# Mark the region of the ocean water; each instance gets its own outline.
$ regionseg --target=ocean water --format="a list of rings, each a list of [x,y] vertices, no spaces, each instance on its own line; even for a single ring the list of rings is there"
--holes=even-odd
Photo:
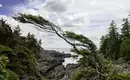
[[[61,52],[67,53],[71,53],[70,48],[46,48],[46,50],[55,50]]]
[[[76,58],[70,57],[71,58],[67,58],[63,59],[66,61],[62,64],[66,67],[67,64],[76,64],[79,59],[82,57],[80,56]],[[72,52],[71,53],[70,48],[47,48],[47,50],[54,50],[65,53],[65,54],[69,53],[73,55],[76,54]]]

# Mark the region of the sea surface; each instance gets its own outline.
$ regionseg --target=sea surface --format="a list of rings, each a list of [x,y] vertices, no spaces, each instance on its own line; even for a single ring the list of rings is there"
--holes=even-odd
[[[77,62],[81,57],[82,56],[80,56],[76,58],[70,57],[71,58],[67,58],[63,59],[66,61],[62,64],[65,66],[68,64],[76,64]],[[69,53],[73,55],[74,55],[76,54],[72,52],[71,53],[70,48],[47,48],[47,50],[55,50],[66,54]]]

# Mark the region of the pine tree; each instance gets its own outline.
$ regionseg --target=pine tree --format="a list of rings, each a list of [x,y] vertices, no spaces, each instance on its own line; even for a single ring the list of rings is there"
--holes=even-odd
[[[0,21],[0,44],[7,45],[11,46],[10,42],[12,42],[13,38],[13,36],[12,31],[10,26],[9,28],[9,26],[6,22],[6,20],[5,22],[2,18]]]
[[[101,53],[105,54],[106,57],[110,59],[117,60],[119,55],[120,43],[120,37],[118,32],[117,31],[116,25],[114,21],[112,21],[110,25],[109,32],[102,40],[101,46],[100,49]]]
[[[130,25],[128,19],[128,18],[124,19],[123,20],[124,23],[122,24],[123,28],[121,30],[124,40],[126,38],[130,38]]]
[[[7,24],[6,21],[2,20],[0,20],[0,80],[19,80],[19,79],[21,80],[22,76],[26,74],[26,75],[31,76],[37,80],[41,80],[41,77],[38,76],[41,76],[37,74],[39,74],[37,67],[36,61],[36,57],[33,55],[37,54],[37,56],[40,52],[40,49],[38,48],[41,48],[39,41],[37,41],[37,40],[34,36],[34,35],[29,34],[31,35],[24,37],[25,36],[21,36],[20,30],[19,26],[17,27],[13,30],[11,29],[10,25]],[[6,62],[7,61],[9,62]]]
[[[20,36],[22,34],[20,32],[21,30],[19,26],[15,27],[13,34],[14,33],[16,35]]]

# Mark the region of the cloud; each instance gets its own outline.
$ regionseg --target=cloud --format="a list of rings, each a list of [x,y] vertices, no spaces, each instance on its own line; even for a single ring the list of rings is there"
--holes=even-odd
[[[3,7],[2,3],[1,5],[0,3],[0,7]]]
[[[88,0],[28,0],[25,4],[21,4],[14,7],[13,8],[14,15],[20,12],[30,14],[36,15],[39,14],[50,21],[61,26],[64,30],[74,31],[74,32],[83,34],[91,39],[98,45],[99,45],[99,41],[101,36],[107,33],[107,28],[108,28],[111,21],[114,20],[115,20],[117,24],[120,24],[122,20],[122,18],[127,17],[128,13],[130,10],[130,4],[129,6],[130,1],[128,0]],[[50,33],[46,33],[42,34],[36,31],[36,35],[41,37],[42,38],[45,45],[42,45],[47,48],[56,47],[56,44],[62,44],[57,47],[67,47],[67,45],[65,45],[64,41],[63,41],[54,35],[51,35],[50,37]],[[24,32],[28,32],[26,28]],[[34,31],[33,28],[32,31]]]
[[[67,9],[67,4],[65,4],[62,2],[60,1],[62,0],[57,1],[51,0],[53,1],[48,1],[45,6],[46,9],[52,12],[65,12]]]

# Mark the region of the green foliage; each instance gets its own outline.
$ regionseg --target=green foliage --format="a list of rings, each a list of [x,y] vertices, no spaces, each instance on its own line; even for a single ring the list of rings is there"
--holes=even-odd
[[[108,52],[109,48],[108,44],[109,38],[106,36],[102,36],[101,41],[101,43],[100,52],[104,54],[105,57],[108,57]]]
[[[130,73],[119,73],[121,74],[117,74],[113,76],[111,80],[130,80]]]
[[[74,45],[81,46],[82,46],[90,48],[96,50],[97,48],[95,44],[90,40],[86,37],[80,34],[76,34],[73,32],[65,31],[67,32],[64,32],[63,36],[66,36],[64,37],[77,41],[81,42],[80,43],[79,45],[78,43],[76,44]]]
[[[8,58],[7,57],[2,55],[1,57],[0,55],[0,69],[1,71],[6,68],[6,66],[8,62]]]
[[[13,52],[16,54],[14,56],[10,56],[10,63],[8,64],[8,68],[13,70],[15,72],[20,75],[22,75],[26,73],[30,74],[30,70],[31,71],[31,75],[32,73],[33,75],[36,70],[36,65],[35,61],[36,63],[35,58],[31,53],[31,51],[27,48],[23,46],[17,45],[19,46],[16,46],[13,50]]]
[[[4,51],[8,52],[12,52],[12,49],[8,47],[4,46],[0,44],[0,53],[4,52]]]
[[[33,35],[29,33],[28,32],[27,39],[25,42],[26,45],[25,46],[29,49],[30,49],[32,53],[34,53],[35,56],[38,57],[40,52],[41,47],[41,43],[39,39],[39,41],[36,39],[35,39],[34,35]]]
[[[18,75],[16,74],[12,71],[7,69],[6,67],[9,62],[7,57],[2,55],[1,57],[0,55],[0,79],[3,80],[19,80]]]
[[[112,75],[116,73],[114,72],[118,72],[117,71],[113,64],[112,65],[112,61],[109,61],[102,56],[101,59],[102,57],[102,61],[101,62],[103,66],[102,69],[103,72],[102,73],[97,70],[97,68],[94,68],[94,62],[90,61],[92,60],[88,60],[85,58],[81,58],[80,60],[80,64],[82,64],[82,66],[81,66],[77,69],[75,71],[73,75],[73,78],[71,79],[76,80],[111,80],[112,77],[110,76],[114,76]],[[102,75],[103,78],[100,77],[99,74]]]
[[[0,75],[3,80],[6,79],[8,79],[8,73],[6,67],[6,66],[8,62],[8,58],[4,56],[0,56]]]
[[[104,37],[102,37],[101,42],[100,52],[104,54],[108,59],[117,60],[119,56],[120,44],[121,40],[118,32],[117,31],[116,25],[113,20],[111,24],[110,23],[109,33]]]
[[[21,31],[19,26],[17,27],[12,31],[12,30],[8,24],[3,20],[0,20],[0,37],[1,35],[0,42],[0,80],[17,80],[21,79],[21,77],[25,74],[29,76],[37,77],[35,78],[39,80],[40,80],[39,76],[37,75],[36,75],[38,71],[37,67],[36,60],[39,55],[41,46],[41,42],[37,40],[34,36],[35,35],[33,35],[29,33],[27,37],[21,36],[20,30]]]
[[[130,60],[130,39],[126,39],[122,41],[120,51],[120,56],[124,57],[126,60]]]
[[[130,38],[130,25],[128,19],[128,18],[124,19],[123,20],[123,25],[122,23],[123,28],[121,30],[124,40],[126,38]]]
[[[12,33],[12,31],[8,24],[6,24],[6,23],[3,19],[1,20],[0,21],[0,38],[1,36],[0,40],[0,44],[5,45],[12,46],[8,44],[11,43],[12,43],[13,38]]]
[[[40,16],[35,16],[28,14],[29,15],[23,14],[18,14],[21,16],[15,17],[13,18],[20,21],[20,22],[27,23],[27,22],[30,23],[35,22],[33,23],[41,24],[46,24],[46,21],[45,23],[43,22],[43,18]]]
[[[75,70],[72,80],[80,80],[82,77],[83,73],[77,70],[76,72]]]
[[[17,26],[14,30],[13,34],[15,34],[13,35],[18,37],[22,34],[20,32],[21,30],[19,26]]]
[[[19,80],[19,78],[17,74],[10,70],[8,70],[9,76],[8,75],[8,80]]]

